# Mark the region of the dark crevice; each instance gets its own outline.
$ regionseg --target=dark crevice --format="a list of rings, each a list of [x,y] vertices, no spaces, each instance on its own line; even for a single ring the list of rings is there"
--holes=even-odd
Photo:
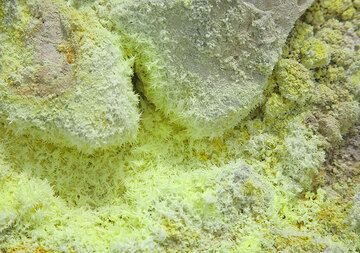
[[[133,91],[139,98],[139,102],[138,106],[140,110],[143,110],[143,103],[155,108],[155,105],[147,98],[145,94],[144,83],[141,79],[137,69],[136,67],[136,63],[135,62],[132,68],[133,68],[133,74],[131,78],[132,85],[133,89]]]
[[[131,80],[133,88],[133,90],[142,100],[146,100],[146,96],[144,94],[144,87],[143,83],[140,78],[136,71],[135,65],[133,68],[133,75]]]

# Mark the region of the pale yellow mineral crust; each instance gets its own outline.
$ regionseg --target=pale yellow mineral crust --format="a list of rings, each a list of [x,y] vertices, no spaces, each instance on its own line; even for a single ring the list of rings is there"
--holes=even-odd
[[[359,48],[360,0],[317,0],[300,16],[312,1],[300,0],[48,0],[0,0],[0,251],[13,253],[78,252],[144,253],[153,252],[220,252],[228,253],[267,252],[360,252],[360,53]]]

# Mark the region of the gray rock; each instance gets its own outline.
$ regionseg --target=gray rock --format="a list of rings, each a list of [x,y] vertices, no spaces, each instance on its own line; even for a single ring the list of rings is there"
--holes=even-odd
[[[123,36],[123,42],[129,55],[136,58],[135,71],[143,83],[143,90],[147,98],[168,115],[188,128],[193,137],[216,136],[233,127],[249,114],[261,101],[265,85],[280,54],[285,41],[295,22],[309,6],[313,0],[229,0],[225,1],[213,0],[195,0],[183,1],[173,0],[159,1],[151,0],[121,1],[113,0],[109,7],[111,20]]]
[[[91,152],[96,149],[119,145],[132,140],[136,137],[139,119],[137,95],[133,93],[131,79],[132,74],[131,61],[124,58],[123,52],[119,46],[118,36],[108,31],[101,26],[94,13],[84,13],[67,6],[62,1],[52,0],[30,0],[25,2],[16,0],[0,4],[5,16],[1,21],[0,68],[0,110],[10,129],[14,129],[14,133],[31,135],[48,141],[67,146],[74,146],[85,152]]]

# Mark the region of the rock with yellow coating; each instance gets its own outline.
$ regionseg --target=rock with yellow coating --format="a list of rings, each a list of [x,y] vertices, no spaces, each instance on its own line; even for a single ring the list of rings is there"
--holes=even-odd
[[[102,27],[92,16],[65,6],[62,1],[52,0],[41,1],[33,0],[25,3],[18,1],[0,1],[2,11],[1,15],[0,76],[0,108],[3,114],[3,118],[10,124],[16,133],[35,135],[49,141],[76,147],[86,152],[94,149],[117,145],[133,140],[136,134],[139,117],[137,106],[137,96],[132,92],[131,77],[132,73],[130,61],[125,60],[119,47],[118,38]]]
[[[312,39],[307,41],[306,41],[301,50],[302,58],[302,64],[310,69],[325,66],[329,64],[331,59],[331,54],[330,47],[325,43],[318,39]]]
[[[114,0],[98,8],[112,28],[120,31],[129,56],[135,57],[135,71],[142,82],[145,96],[172,119],[184,125],[193,137],[216,136],[233,127],[243,119],[260,103],[265,85],[287,37],[295,22],[312,1],[308,0],[301,1],[289,0],[255,1],[251,0],[241,1],[198,0],[188,1],[173,0],[169,1],[122,1]],[[111,10],[110,15],[106,14],[106,9]]]
[[[276,80],[279,86],[279,90],[281,95],[285,98],[289,100],[299,104],[303,104],[310,99],[310,90],[313,88],[314,84],[311,78],[310,72],[301,64],[294,60],[290,59],[283,59],[279,61],[275,70],[275,74]]]

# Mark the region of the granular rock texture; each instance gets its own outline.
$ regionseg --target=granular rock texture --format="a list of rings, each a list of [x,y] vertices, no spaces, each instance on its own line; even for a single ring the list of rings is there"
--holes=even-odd
[[[262,93],[287,37],[295,21],[312,1],[273,1],[269,2],[233,1],[224,2],[214,1],[121,1],[112,3],[110,18],[120,36],[116,36],[103,28],[90,15],[57,1],[47,0],[43,2],[33,0],[25,4],[20,1],[3,2],[3,32],[6,43],[2,45],[3,58],[11,58],[13,53],[20,57],[17,61],[3,60],[3,68],[11,68],[2,75],[4,92],[9,94],[1,104],[8,120],[24,132],[29,130],[53,141],[64,139],[63,144],[76,146],[83,151],[117,145],[134,140],[137,131],[139,116],[136,97],[131,87],[130,76],[134,75],[140,82],[135,89],[144,95],[174,121],[181,123],[193,137],[215,137],[232,128],[249,114],[263,99]],[[131,64],[134,59],[133,70]]]
[[[270,45],[281,47],[267,32],[273,30],[275,39],[285,28],[280,21],[310,4],[305,1],[219,1],[67,0],[0,0],[0,58],[0,252],[277,252],[360,252],[359,150],[360,96],[360,52],[359,42],[360,0],[316,0],[295,23],[284,45],[280,57]],[[257,91],[262,98],[248,92],[249,108],[228,106],[245,100],[236,96],[242,92],[245,84]],[[246,42],[237,37],[225,36],[244,21],[253,33],[245,34]],[[238,86],[230,82],[238,70],[244,70],[250,79],[243,79],[240,72]],[[211,79],[218,89],[204,89],[206,81]],[[73,80],[65,83],[54,77]],[[238,55],[236,42],[244,54]],[[177,74],[192,72],[192,77]],[[247,65],[237,65],[249,59]],[[267,47],[267,54],[259,55]],[[285,6],[284,13],[277,14]]]
[[[138,98],[132,91],[131,74],[131,62],[125,59],[119,44],[118,38],[102,27],[96,19],[90,15],[68,7],[61,1],[54,1],[50,0],[42,1],[34,0],[30,1],[0,1],[2,10],[1,33],[2,37],[1,50],[1,71],[0,75],[1,89],[1,100],[0,104],[3,117],[12,127],[16,133],[35,135],[48,141],[67,146],[75,146],[86,153],[99,148],[106,148],[134,140],[138,128],[139,114],[137,106]]]
[[[181,1],[143,1],[114,1],[110,15],[111,22],[121,34],[129,56],[135,57],[135,71],[142,82],[145,96],[158,108],[162,110],[173,120],[185,126],[192,137],[217,136],[232,128],[249,114],[263,99],[262,95],[267,79],[280,55],[285,41],[295,22],[312,1],[308,0],[304,1],[229,1],[207,0]]]

